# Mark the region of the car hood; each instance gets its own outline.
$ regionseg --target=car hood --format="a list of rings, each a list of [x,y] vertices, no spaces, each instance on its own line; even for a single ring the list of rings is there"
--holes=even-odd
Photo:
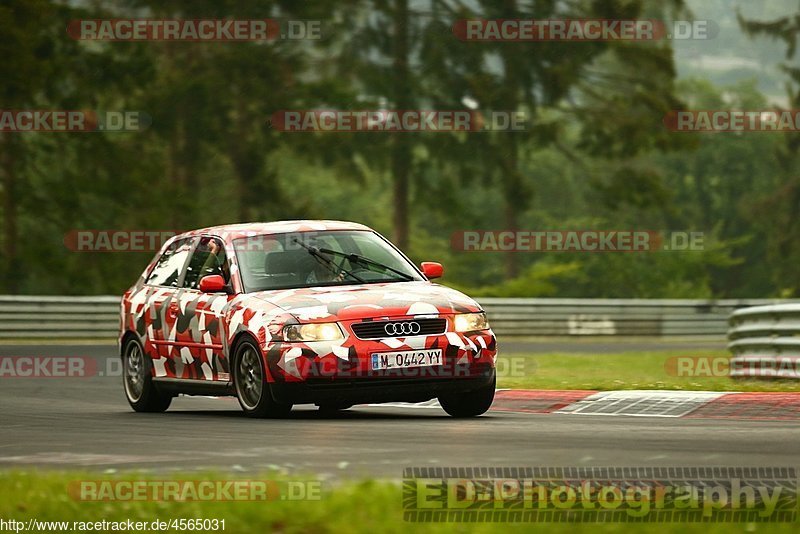
[[[450,288],[424,281],[306,288],[257,292],[251,296],[281,308],[301,321],[308,322],[344,321],[371,318],[449,314],[481,311],[481,307],[472,299],[460,292]]]

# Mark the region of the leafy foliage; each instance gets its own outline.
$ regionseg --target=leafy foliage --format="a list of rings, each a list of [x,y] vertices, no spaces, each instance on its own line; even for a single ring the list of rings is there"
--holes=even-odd
[[[127,0],[119,3],[10,0],[0,6],[0,90],[2,109],[140,110],[153,118],[149,129],[132,133],[0,133],[0,272],[3,293],[120,294],[140,272],[153,253],[73,252],[63,245],[64,236],[75,229],[180,230],[234,222],[288,218],[357,219],[398,240],[415,260],[440,260],[447,266],[445,282],[480,295],[600,297],[742,297],[796,295],[800,289],[798,208],[798,137],[766,134],[691,135],[670,133],[661,123],[666,112],[680,107],[710,109],[766,107],[753,81],[720,88],[700,80],[677,80],[671,44],[611,42],[473,43],[456,40],[451,29],[455,20],[470,18],[620,18],[685,16],[683,1],[462,2],[455,0],[266,1],[244,5],[230,1],[179,1]],[[327,33],[322,40],[220,43],[72,41],[63,31],[70,19],[123,18],[282,18],[323,20]],[[281,133],[268,122],[274,111],[292,109],[463,109],[467,106],[487,116],[493,111],[517,111],[527,116],[526,130],[441,133]],[[458,252],[449,243],[455,231],[503,229],[699,231],[705,233],[705,250],[642,253]],[[785,74],[797,109],[800,80],[793,64],[797,18],[765,23],[741,22],[753,36],[776,36],[788,46]]]

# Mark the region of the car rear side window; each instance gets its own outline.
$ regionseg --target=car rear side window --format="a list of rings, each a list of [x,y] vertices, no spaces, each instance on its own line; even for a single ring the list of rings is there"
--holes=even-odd
[[[174,287],[178,287],[180,276],[188,259],[193,239],[187,238],[176,241],[170,245],[160,258],[149,275],[146,281],[147,285],[152,285]]]

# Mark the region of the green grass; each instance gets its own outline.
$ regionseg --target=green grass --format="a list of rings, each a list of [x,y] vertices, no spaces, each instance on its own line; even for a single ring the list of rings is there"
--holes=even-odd
[[[58,472],[36,473],[16,471],[0,472],[0,519],[22,521],[31,518],[46,521],[118,521],[129,520],[151,522],[156,519],[204,518],[226,520],[225,532],[240,533],[284,532],[289,533],[337,533],[364,532],[372,534],[388,532],[500,532],[509,531],[555,533],[585,532],[590,533],[641,532],[648,533],[713,534],[727,532],[796,532],[795,524],[744,524],[740,523],[700,524],[658,523],[648,525],[624,523],[606,524],[525,524],[405,523],[402,518],[400,485],[388,482],[370,481],[340,483],[335,487],[323,486],[322,499],[315,501],[224,502],[157,502],[147,501],[106,503],[77,501],[68,495],[67,488],[71,481],[80,480],[119,479],[130,480],[143,478],[137,474],[100,475],[82,472]],[[228,475],[174,475],[169,477],[149,476],[144,478],[186,480],[231,479]],[[269,475],[249,477],[258,480],[275,479]]]
[[[800,380],[754,380],[732,379],[726,376],[675,376],[675,371],[669,368],[670,357],[692,357],[729,358],[729,352],[709,350],[685,351],[630,352],[619,354],[513,354],[501,355],[498,364],[498,388],[550,389],[626,390],[635,389],[683,390],[800,392]]]

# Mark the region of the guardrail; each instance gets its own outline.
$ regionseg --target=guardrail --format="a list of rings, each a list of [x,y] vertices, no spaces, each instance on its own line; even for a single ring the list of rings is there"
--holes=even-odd
[[[586,337],[592,336],[669,337],[699,337],[724,340],[728,327],[728,316],[738,308],[781,302],[777,300],[664,300],[613,299],[483,298],[479,302],[487,311],[493,328],[497,334],[506,337],[544,337],[553,336]],[[55,296],[0,296],[0,339],[21,338],[87,338],[112,340],[116,338],[119,322],[119,297],[110,296],[77,297]]]
[[[488,313],[493,328],[499,335],[510,336],[610,336],[671,337],[704,337],[722,340],[726,336],[729,314],[738,309],[782,301],[765,299],[727,300],[641,299],[509,299],[487,298],[478,300]]]
[[[735,311],[729,318],[730,329],[728,333],[728,347],[732,354],[730,366],[731,377],[753,377],[800,378],[798,370],[800,363],[800,304],[796,303],[759,306]]]
[[[72,297],[62,296],[0,296],[0,339],[17,338],[70,338],[115,339],[119,330],[120,318],[120,297],[110,296]]]

